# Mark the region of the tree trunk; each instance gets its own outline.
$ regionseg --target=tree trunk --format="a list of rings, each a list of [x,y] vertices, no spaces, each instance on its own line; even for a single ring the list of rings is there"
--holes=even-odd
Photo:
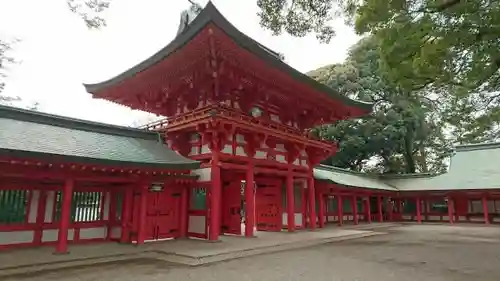
[[[405,139],[404,152],[404,156],[406,164],[406,165],[405,169],[407,173],[416,173],[416,168],[415,161],[413,153],[413,136],[414,130],[412,127],[408,127]]]

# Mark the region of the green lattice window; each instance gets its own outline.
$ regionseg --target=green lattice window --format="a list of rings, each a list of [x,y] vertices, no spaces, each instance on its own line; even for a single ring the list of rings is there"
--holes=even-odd
[[[98,221],[102,219],[102,204],[104,204],[102,199],[103,193],[101,192],[74,192],[73,195],[71,207],[71,222],[89,222]],[[62,192],[58,191],[56,194],[56,205],[54,217],[54,221],[56,222],[60,220],[62,205]]]
[[[416,213],[416,204],[415,200],[404,200],[403,203],[403,213],[408,214],[412,214]]]
[[[0,224],[13,224],[22,223],[26,222],[28,205],[28,197],[29,191],[25,190],[0,190]]]
[[[207,192],[206,188],[194,188],[190,193],[190,210],[205,210],[207,209],[206,202],[206,192]]]

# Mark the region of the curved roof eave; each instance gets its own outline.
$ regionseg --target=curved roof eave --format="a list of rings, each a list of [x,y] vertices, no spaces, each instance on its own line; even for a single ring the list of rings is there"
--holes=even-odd
[[[201,31],[207,24],[212,23],[218,27],[238,44],[274,67],[284,72],[300,82],[308,85],[314,89],[325,94],[331,98],[360,109],[366,114],[370,113],[373,109],[374,103],[365,102],[351,99],[335,91],[329,87],[317,81],[293,68],[279,59],[274,52],[242,33],[225,18],[210,1],[206,6],[187,28],[165,47],[147,59],[115,77],[99,83],[89,84],[84,84],[87,92],[94,93],[108,87],[112,86],[145,70],[151,66],[160,62],[178,49],[186,44]]]

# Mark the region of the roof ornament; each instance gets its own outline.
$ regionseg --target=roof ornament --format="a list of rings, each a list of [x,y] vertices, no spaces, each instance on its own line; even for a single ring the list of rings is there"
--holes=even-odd
[[[191,3],[191,6],[187,9],[181,12],[179,28],[178,27],[177,35],[181,34],[189,25],[196,17],[202,10],[202,9],[201,5],[191,0],[187,0]]]

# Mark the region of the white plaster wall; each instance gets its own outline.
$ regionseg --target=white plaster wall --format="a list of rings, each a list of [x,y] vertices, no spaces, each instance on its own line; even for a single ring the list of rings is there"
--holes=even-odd
[[[285,148],[284,144],[276,144],[276,148],[275,149],[276,151],[285,152],[287,151]]]
[[[276,155],[276,161],[279,162],[283,163],[287,163],[287,162],[284,155]]]
[[[193,175],[197,175],[199,177],[198,180],[198,181],[203,182],[212,180],[211,179],[211,168],[207,167],[209,168],[203,168],[194,170],[190,173]]]
[[[84,228],[80,229],[80,234],[79,232],[80,238],[81,239],[89,239],[102,238],[106,238],[107,232],[107,227],[99,227],[95,228]]]
[[[45,223],[51,223],[52,221],[53,206],[55,198],[55,191],[51,191],[47,192],[46,204],[44,220]]]
[[[475,222],[484,222],[484,217],[482,216],[478,217],[470,217],[470,221]]]
[[[33,242],[34,238],[34,231],[13,231],[11,232],[0,232],[0,245],[8,245],[24,243],[29,243]]]
[[[28,222],[31,223],[35,223],[37,218],[38,205],[39,203],[40,191],[36,190],[37,191],[32,191],[32,194],[30,206],[30,212],[28,215]]]
[[[198,147],[196,146],[192,146],[190,151],[189,154],[190,155],[198,155]]]
[[[121,230],[122,230],[120,226],[116,226],[111,228],[110,237],[115,239],[119,239],[121,236]]]
[[[190,215],[189,218],[188,228],[188,232],[191,233],[205,234],[206,228],[206,218],[205,216],[195,215]]]
[[[267,157],[267,153],[265,151],[257,150],[255,154],[254,158],[259,159],[266,159]]]
[[[223,149],[222,151],[223,153],[232,154],[232,145],[226,144]]]
[[[294,219],[296,227],[298,225],[302,225],[303,221],[303,217],[301,213],[295,213]],[[287,226],[288,224],[288,213],[283,213],[282,216],[282,222],[283,226]]]
[[[303,217],[301,213],[295,213],[295,221],[296,225],[302,225],[303,221]]]
[[[237,147],[236,146],[235,155],[242,156],[246,156],[246,154],[243,148],[244,147]]]
[[[42,237],[42,242],[50,242],[57,241],[58,239],[58,229],[50,229],[46,230],[43,230]],[[73,240],[74,238],[74,229],[69,229],[68,232],[68,240]]]
[[[246,142],[244,136],[240,134],[236,134],[236,142],[240,144],[245,144]]]
[[[104,205],[103,210],[103,220],[107,220],[109,219],[110,207],[111,194],[108,192],[106,192]]]
[[[210,153],[211,151],[208,145],[209,144],[204,144],[203,146],[202,144],[201,150],[201,154],[203,154]]]

